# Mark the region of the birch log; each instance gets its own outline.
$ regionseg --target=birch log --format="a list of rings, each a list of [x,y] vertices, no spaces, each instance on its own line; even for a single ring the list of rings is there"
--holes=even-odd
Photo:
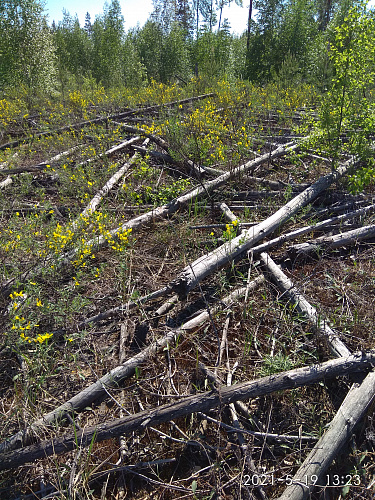
[[[293,231],[283,234],[278,237],[250,249],[248,254],[258,254],[266,251],[274,247],[281,245],[285,242],[311,232],[320,231],[328,226],[339,224],[342,222],[360,217],[372,212],[375,210],[375,205],[372,204],[366,207],[349,213],[327,219],[316,224],[297,229]],[[290,248],[295,248],[298,246],[296,245]]]
[[[177,278],[171,283],[171,287],[181,296],[185,296],[206,277],[230,262],[239,258],[259,241],[282,225],[287,220],[305,205],[309,203],[336,181],[348,172],[356,164],[352,158],[335,171],[322,177],[316,182],[291,200],[271,216],[264,221],[253,227],[245,230],[239,235],[206,255],[202,256],[185,268]]]
[[[375,372],[370,372],[361,384],[355,384],[350,390],[331,423],[329,428],[310,453],[298,471],[294,476],[291,485],[286,488],[278,500],[303,500],[311,498],[311,491],[315,486],[320,485],[324,487],[327,483],[327,477],[323,477],[332,462],[351,435],[355,426],[363,417],[367,409],[375,397]]]
[[[197,187],[185,194],[164,205],[150,211],[126,222],[122,225],[108,232],[115,240],[118,234],[130,229],[135,230],[153,221],[167,218],[178,210],[194,200],[208,194],[232,179],[243,174],[243,173],[272,159],[283,156],[296,149],[298,146],[294,144],[288,144],[248,162],[224,174]],[[69,265],[76,257],[79,251],[78,247],[58,257],[58,262],[53,264],[57,267],[63,267]],[[107,238],[100,236],[86,242],[87,247],[91,246],[95,251],[104,248],[108,245]],[[15,279],[12,278],[1,285],[0,294],[7,297],[11,291],[13,283]],[[28,271],[16,279],[20,282],[27,278],[30,279],[30,272]],[[33,277],[44,269],[43,268],[33,270]]]
[[[164,287],[151,293],[136,300],[121,304],[118,306],[107,310],[85,319],[77,327],[82,328],[91,323],[95,323],[120,314],[140,306],[145,303],[152,300],[162,297],[166,296],[170,291],[169,287]]]
[[[166,151],[168,151],[169,147],[168,143],[165,140],[158,136],[154,134],[152,134],[143,129],[120,123],[118,123],[119,126],[126,131],[131,133],[140,134],[148,138],[154,142],[156,144]]]
[[[296,309],[307,317],[312,324],[314,329],[324,335],[327,340],[331,350],[335,356],[346,356],[350,355],[350,351],[329,326],[323,318],[319,315],[317,311],[296,288],[291,281],[281,270],[275,263],[268,254],[263,252],[260,256],[260,260],[267,270],[272,276],[278,287],[281,291],[291,298],[292,302],[296,305]]]
[[[106,183],[96,194],[85,208],[77,218],[71,225],[74,232],[79,224],[80,220],[90,213],[94,212],[101,201],[117,183],[125,174],[139,157],[139,153],[135,153],[130,159],[130,160],[123,165]],[[113,152],[119,150],[120,146],[125,147],[123,142],[122,144],[108,150],[105,154],[113,154]],[[131,140],[127,141],[127,145],[134,140],[138,140],[138,137],[136,137]],[[142,145],[146,145],[149,140],[147,138]]]
[[[11,177],[9,175],[6,179],[0,182],[0,189],[2,189],[6,187],[11,184],[12,184],[13,181]]]
[[[79,430],[65,436],[17,450],[0,454],[0,470],[4,470],[22,465],[28,462],[53,455],[65,453],[76,448],[78,443],[82,446],[88,446],[93,441],[98,442],[134,432],[141,431],[150,426],[158,425],[164,422],[189,415],[196,412],[206,412],[214,408],[229,404],[233,402],[261,396],[275,392],[312,384],[328,378],[347,375],[354,372],[371,369],[375,361],[375,351],[370,351],[366,353],[357,353],[346,358],[335,359],[321,364],[307,366],[235,385],[230,387],[225,387],[184,398],[180,401],[167,404],[154,409],[150,409],[104,424]],[[351,417],[349,413],[342,418],[347,424]],[[372,391],[373,387],[369,385],[368,390]]]
[[[217,95],[214,93],[207,93],[209,94],[204,94],[197,96],[192,97],[179,100],[158,105],[154,105],[142,108],[133,109],[110,117],[112,119],[122,119],[135,114],[147,113],[159,110],[168,107],[172,107],[189,103],[194,102],[199,100],[203,100],[210,97],[214,97]]]
[[[176,337],[196,330],[209,320],[210,316],[209,311],[204,311],[180,327],[171,331],[161,339],[153,343],[134,356],[112,370],[97,381],[73,397],[71,399],[34,422],[24,430],[17,433],[0,444],[0,454],[23,446],[29,443],[32,438],[40,434],[41,429],[46,426],[62,419],[69,413],[82,411],[96,400],[106,395],[108,389],[117,388],[124,379],[133,375],[136,368],[149,359],[150,357],[173,341]],[[259,276],[246,287],[243,287],[234,291],[222,300],[218,306],[211,308],[211,314],[223,309],[223,305],[229,307],[245,294],[249,286],[252,291],[265,281],[263,276]]]
[[[77,218],[73,221],[71,226],[73,231],[75,231],[79,225],[80,221],[89,214],[93,213],[102,200],[117,183],[125,174],[130,168],[136,159],[139,154],[135,153],[128,162],[127,162],[117,171],[95,195],[84,209]]]
[[[78,145],[66,151],[62,152],[46,161],[40,163],[36,165],[28,167],[20,167],[4,170],[0,170],[0,175],[13,174],[19,174],[28,172],[35,173],[41,172],[47,168],[47,165],[55,163],[59,161],[64,157],[82,148],[82,145]]]
[[[297,258],[314,254],[318,254],[324,250],[331,250],[345,246],[351,246],[362,240],[370,239],[375,237],[375,225],[369,225],[332,236],[322,236],[311,241],[295,245],[288,249],[288,254],[295,258]]]
[[[123,150],[137,142],[141,140],[140,136],[136,136],[132,138],[122,142],[119,144],[117,144],[104,152],[92,158],[87,159],[82,162],[75,165],[75,169],[79,168],[83,166],[86,166],[101,158],[113,156],[116,153]]]

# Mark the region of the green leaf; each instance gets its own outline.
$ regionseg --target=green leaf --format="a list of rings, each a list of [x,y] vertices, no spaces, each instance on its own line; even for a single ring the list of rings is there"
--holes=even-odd
[[[350,485],[345,485],[342,489],[342,496],[344,499],[346,495],[347,496],[350,490]]]
[[[197,489],[197,482],[198,481],[194,480],[191,485],[191,488],[194,495]]]

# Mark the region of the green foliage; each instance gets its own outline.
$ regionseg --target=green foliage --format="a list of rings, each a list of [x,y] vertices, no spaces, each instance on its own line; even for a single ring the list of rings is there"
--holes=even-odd
[[[339,155],[344,152],[356,155],[365,160],[370,156],[369,134],[373,133],[375,123],[374,106],[371,100],[371,93],[375,78],[375,21],[366,14],[364,3],[350,10],[342,25],[335,28],[329,54],[334,72],[330,87],[324,96],[319,114],[318,134],[322,148],[329,153],[332,159],[332,169],[336,168]]]
[[[147,75],[149,79],[154,79],[160,81],[161,77],[160,73],[163,47],[163,34],[161,26],[157,23],[151,21],[147,21],[143,28],[138,32],[135,38],[135,42],[140,58],[142,64],[146,69]]]
[[[314,15],[314,6],[313,2],[306,0],[297,0],[292,2],[288,2],[283,12],[282,18],[278,34],[278,47],[276,53],[282,62],[280,66],[276,61],[275,66],[279,73],[280,77],[290,85],[300,82],[302,77],[306,75],[306,69],[308,57],[311,48],[312,42],[317,36],[318,32]]]
[[[47,25],[46,18],[43,14],[43,4],[38,0],[3,0],[0,4],[0,86],[24,86],[29,92],[30,97],[36,94],[52,91],[55,83],[55,50],[51,32]]]
[[[123,69],[122,52],[124,32],[124,20],[121,11],[119,0],[112,0],[111,4],[105,6],[104,14],[100,17],[97,17],[92,27],[93,55],[93,74],[97,81],[107,87],[120,85],[123,81]]]
[[[164,32],[161,24],[149,20],[142,29],[138,32],[134,38],[134,42],[142,64],[146,71],[148,78],[160,81],[166,83],[171,80],[177,75],[184,79],[189,78],[190,63],[188,49],[183,28],[176,22],[172,23],[171,28],[168,32]]]
[[[134,42],[134,34],[130,31],[126,36],[124,41],[123,48],[123,77],[125,86],[132,88],[138,88],[142,86],[146,78],[147,74],[146,68],[142,62]]]
[[[270,80],[271,76],[280,60],[280,55],[278,51],[278,31],[283,9],[283,2],[280,0],[269,0],[265,2],[259,0],[254,3],[258,11],[256,28],[251,38],[247,55],[247,78],[255,82],[262,82]]]
[[[275,374],[284,371],[291,370],[294,366],[294,362],[289,356],[280,352],[273,356],[267,355],[263,358],[263,363],[261,369],[261,376],[266,376]]]
[[[238,220],[236,219],[230,223],[226,224],[226,228],[224,232],[223,233],[222,237],[224,241],[230,241],[237,236],[238,222]]]
[[[160,73],[162,82],[169,82],[174,76],[176,74],[184,78],[188,78],[189,76],[190,60],[184,32],[180,25],[176,22],[174,22],[169,33],[164,37],[162,47],[162,53]]]
[[[191,34],[193,30],[194,21],[194,17],[192,12],[192,8],[187,0],[153,0],[154,10],[151,15],[151,20],[157,23],[161,26],[163,33],[167,34],[171,31],[173,24],[177,24],[184,31],[185,36]]]
[[[192,60],[196,64],[199,71],[199,75],[208,79],[221,78],[228,73],[230,69],[231,57],[230,59],[231,49],[231,44],[232,40],[228,30],[224,27],[223,29],[215,33],[206,28],[201,31],[198,38],[191,45]]]
[[[248,77],[251,81],[263,83],[275,79],[284,87],[297,84],[306,79],[324,87],[332,75],[331,69],[333,64],[327,50],[336,35],[334,28],[342,24],[350,6],[359,3],[352,0],[329,1],[279,0],[256,1],[257,14],[255,20],[251,20],[249,36],[236,37],[231,34],[227,20],[222,21],[222,13],[226,0],[214,2],[199,0],[191,4],[186,0],[158,0],[154,2],[154,11],[144,26],[125,33],[119,0],[114,0],[104,6],[103,14],[92,23],[88,12],[82,29],[77,18],[64,11],[64,17],[57,27],[48,28],[41,0],[7,0],[0,3],[0,80],[3,88],[22,84],[30,96],[53,91],[57,88],[67,100],[70,90],[80,90],[90,80],[108,89],[125,85],[129,88],[139,87],[152,79],[166,83],[176,79],[186,83],[196,71],[205,82],[225,76],[230,79]],[[219,22],[218,29],[214,32],[213,27]]]
[[[92,45],[91,40],[87,32],[81,28],[77,17],[73,18],[68,12],[64,11],[63,20],[59,24],[54,34],[59,65],[60,80],[62,75],[67,70],[72,74],[78,76],[88,75],[92,67]]]

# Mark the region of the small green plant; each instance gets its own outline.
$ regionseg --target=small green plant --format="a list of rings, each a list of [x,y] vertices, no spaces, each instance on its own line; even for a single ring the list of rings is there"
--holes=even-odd
[[[222,236],[225,241],[230,241],[234,238],[236,237],[239,223],[237,219],[230,223],[226,224],[226,228],[224,231]]]
[[[263,360],[263,364],[261,368],[261,376],[265,376],[289,370],[293,368],[295,363],[289,356],[278,352],[275,356],[266,355]]]

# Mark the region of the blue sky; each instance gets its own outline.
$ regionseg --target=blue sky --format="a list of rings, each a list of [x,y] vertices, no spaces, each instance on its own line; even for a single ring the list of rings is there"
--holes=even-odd
[[[90,13],[93,22],[95,17],[103,12],[105,0],[45,0],[45,10],[49,16],[49,21],[55,20],[56,23],[62,19],[63,15],[62,13],[63,9],[67,10],[73,17],[76,13],[82,26],[83,26],[86,12]],[[124,17],[126,30],[136,26],[138,22],[142,27],[153,10],[152,0],[120,0],[121,9]],[[241,34],[247,28],[248,8],[248,0],[243,0],[244,7],[237,6],[233,0],[230,7],[225,6],[223,16],[229,20],[233,33]],[[369,6],[375,6],[375,0],[368,1]]]
[[[86,12],[90,13],[92,21],[94,22],[95,16],[102,13],[105,0],[45,0],[45,11],[49,17],[49,23],[53,20],[57,23],[62,19],[63,15],[62,13],[63,9],[67,10],[73,17],[76,13],[82,26],[83,25]],[[152,0],[120,0],[121,9],[124,17],[126,30],[139,24],[143,26],[153,9]],[[240,34],[247,28],[248,7],[238,7],[233,1],[231,6],[224,9],[224,17],[228,17],[233,32]],[[246,0],[243,1],[244,5],[248,5]]]

